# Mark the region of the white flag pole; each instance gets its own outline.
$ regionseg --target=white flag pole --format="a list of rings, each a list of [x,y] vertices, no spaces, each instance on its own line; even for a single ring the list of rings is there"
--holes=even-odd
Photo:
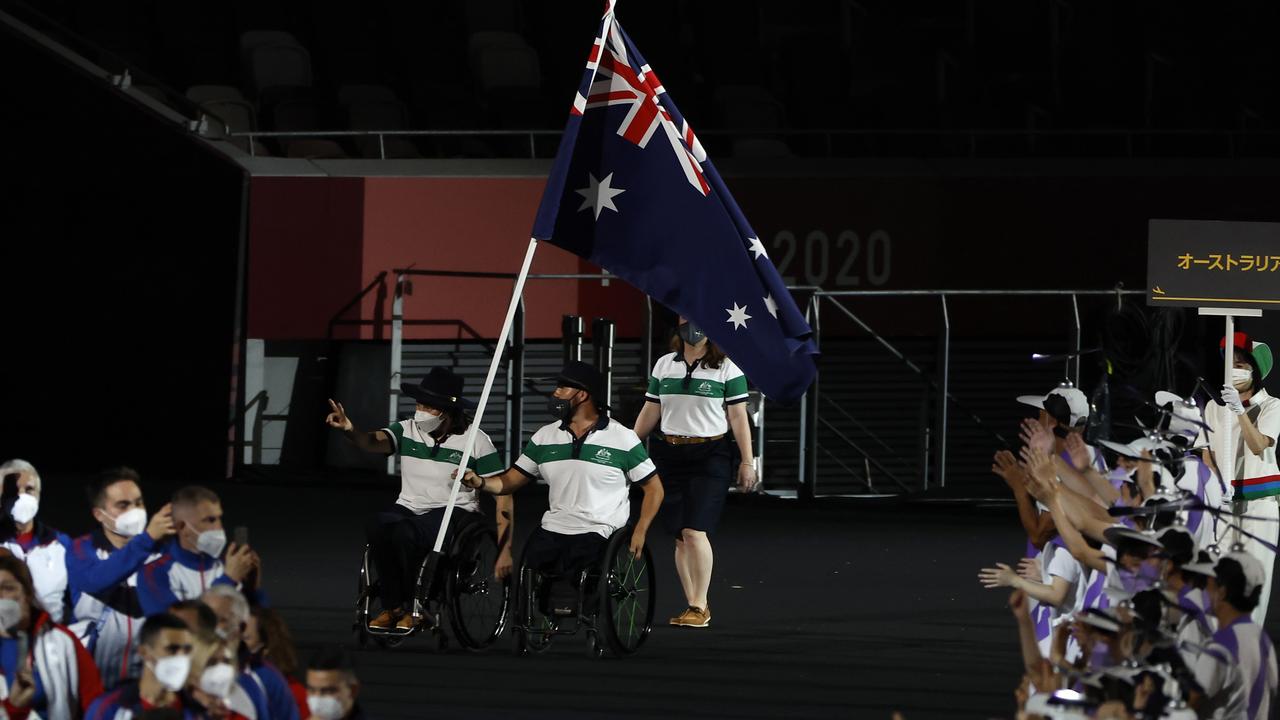
[[[1226,426],[1220,429],[1222,441],[1218,465],[1224,481],[1229,487],[1235,479],[1234,436],[1235,427],[1232,427],[1240,421],[1230,411],[1224,414]],[[1223,372],[1223,386],[1234,386],[1232,380],[1234,361],[1234,317],[1228,313],[1225,317],[1225,342],[1223,356],[1224,367]],[[1241,510],[1239,502],[1233,502],[1233,512],[1238,526]],[[1233,544],[1241,542],[1238,530],[1233,532]]]
[[[510,333],[516,311],[537,245],[537,239],[531,237],[521,270],[518,274],[500,336],[498,340],[474,418],[465,440],[465,445],[433,550],[436,554],[440,553],[465,471],[471,456],[474,442],[496,374],[502,352]],[[617,0],[607,3],[600,33],[595,42],[599,46],[593,58],[587,64],[593,74],[587,85],[588,94],[604,53],[607,52],[607,41],[616,12]],[[586,98],[579,94],[575,99],[574,107],[580,112],[585,111]]]
[[[524,261],[515,282],[501,332],[496,344],[495,349],[473,419],[466,436],[462,455],[445,509],[445,513],[436,537],[433,552],[437,553],[441,551],[460,488],[462,479],[473,452],[474,442],[482,420],[506,343],[511,331],[515,315],[537,246],[537,238],[530,238]]]

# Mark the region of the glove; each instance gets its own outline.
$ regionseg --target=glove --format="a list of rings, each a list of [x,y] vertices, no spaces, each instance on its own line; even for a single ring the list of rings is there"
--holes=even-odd
[[[1241,415],[1245,413],[1245,408],[1240,398],[1239,391],[1231,386],[1227,385],[1222,388],[1221,398],[1225,406],[1233,413],[1237,415]]]

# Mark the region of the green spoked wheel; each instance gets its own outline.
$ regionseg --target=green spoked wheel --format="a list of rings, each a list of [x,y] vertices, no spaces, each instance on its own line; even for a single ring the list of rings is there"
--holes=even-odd
[[[647,544],[638,558],[632,555],[629,546],[632,529],[628,527],[615,532],[609,541],[598,587],[599,614],[597,618],[597,626],[612,653],[619,656],[631,655],[641,647],[651,630],[655,610],[656,592],[652,558]]]

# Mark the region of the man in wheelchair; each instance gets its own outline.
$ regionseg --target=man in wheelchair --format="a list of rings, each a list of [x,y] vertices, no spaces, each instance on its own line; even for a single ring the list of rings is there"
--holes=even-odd
[[[538,429],[512,467],[502,473],[485,478],[468,469],[463,485],[496,495],[508,495],[532,480],[543,479],[549,487],[549,508],[524,548],[523,565],[538,572],[576,582],[582,571],[599,563],[611,535],[628,524],[630,512],[629,487],[638,484],[644,493],[640,515],[628,541],[631,555],[639,559],[644,547],[646,533],[663,500],[662,483],[641,441],[629,427],[610,420],[601,401],[602,378],[596,368],[577,360],[566,365],[557,378],[557,387],[549,402],[553,415],[559,419]]]
[[[401,460],[402,489],[395,504],[371,518],[366,527],[370,556],[379,578],[382,611],[367,624],[371,630],[410,632],[418,620],[412,613],[417,576],[424,557],[433,546],[452,487],[454,470],[460,461],[469,420],[465,412],[474,409],[475,404],[461,396],[465,380],[444,367],[434,367],[419,385],[402,384],[402,391],[418,401],[414,418],[393,423],[384,429],[364,433],[355,428],[341,404],[330,400],[332,412],[327,419],[329,426],[343,431],[357,447],[368,452],[397,453]],[[497,498],[496,527],[499,549],[492,573],[500,581],[511,572],[511,537],[513,506],[511,498]],[[501,459],[486,432],[478,431],[469,468],[483,476],[501,471]],[[468,490],[459,493],[451,523],[449,539],[481,517],[477,494]]]

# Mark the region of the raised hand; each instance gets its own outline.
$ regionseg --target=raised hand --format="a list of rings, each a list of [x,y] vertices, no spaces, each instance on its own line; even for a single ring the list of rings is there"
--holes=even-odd
[[[1025,446],[1034,448],[1047,453],[1052,451],[1054,444],[1054,436],[1035,419],[1025,419],[1022,424],[1019,437]]]
[[[344,431],[351,431],[353,428],[353,424],[348,417],[342,404],[329,399],[329,403],[331,407],[332,411],[326,418],[326,423],[330,427]]]
[[[1084,471],[1091,463],[1091,458],[1088,446],[1085,443],[1081,434],[1072,432],[1068,434],[1065,440],[1065,447],[1070,456],[1072,465],[1078,470]]]
[[[1034,558],[1023,558],[1019,561],[1017,572],[1019,576],[1026,580],[1038,583],[1043,584],[1043,576],[1039,562]]]
[[[993,457],[992,472],[1002,478],[1008,487],[1016,492],[1025,488],[1025,483],[1022,470],[1012,452],[1005,450],[1000,450]]]
[[[1050,455],[1046,452],[1029,446],[1021,449],[1024,470],[1028,479],[1028,490],[1032,496],[1046,504],[1057,493],[1057,479]]]
[[[171,504],[166,504],[158,513],[151,518],[146,528],[146,532],[153,540],[157,542],[168,536],[172,535],[176,532],[173,521]]]
[[[1002,563],[997,563],[995,568],[985,568],[979,571],[979,580],[983,587],[989,589],[1001,587],[1012,587],[1016,581],[1017,577],[1009,565]]]

